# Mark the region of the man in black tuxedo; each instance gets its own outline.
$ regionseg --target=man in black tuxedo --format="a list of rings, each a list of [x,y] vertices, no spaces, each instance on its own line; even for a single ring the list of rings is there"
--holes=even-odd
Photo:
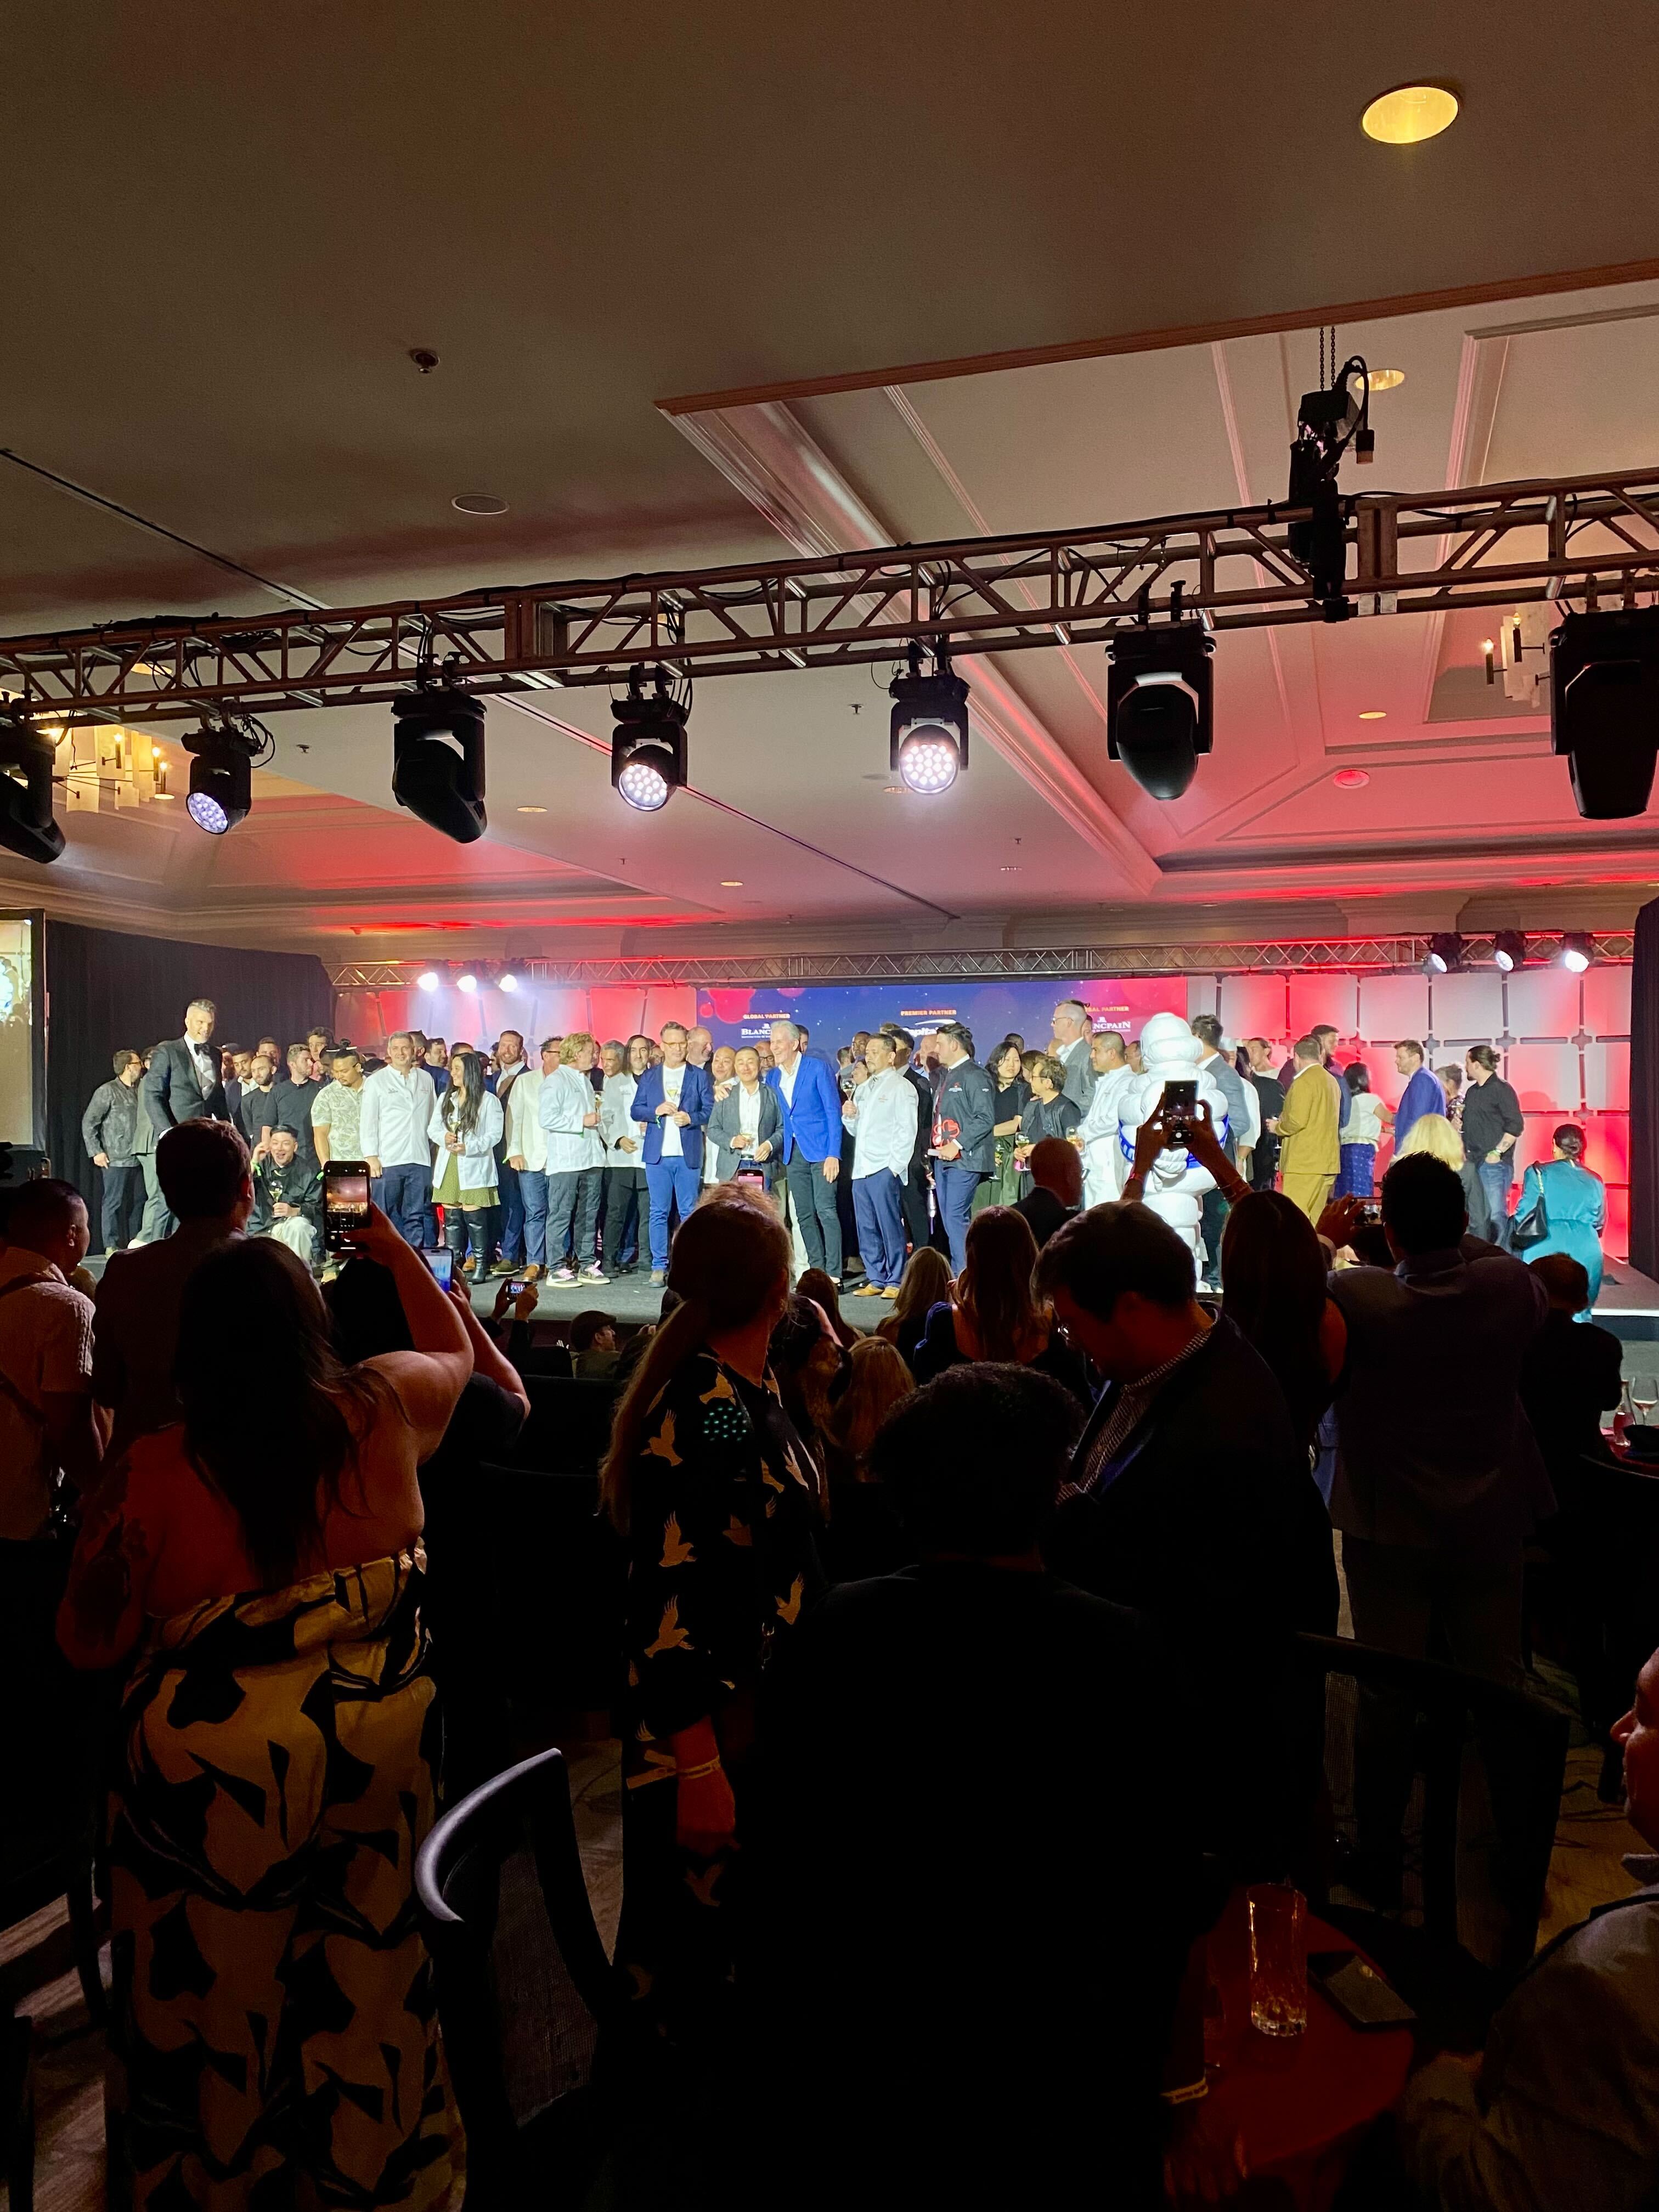
[[[143,1085],[143,1103],[158,1139],[170,1128],[184,1121],[204,1119],[229,1120],[228,1105],[221,1076],[220,1055],[210,1045],[217,1009],[210,999],[192,1000],[185,1012],[184,1036],[155,1046]],[[164,1216],[158,1235],[170,1236],[177,1224],[170,1212]]]
[[[1238,1726],[1207,1775],[1210,1844],[1246,1879],[1291,1861],[1308,1751],[1286,1674],[1293,1632],[1335,1632],[1337,1590],[1331,1527],[1274,1376],[1231,1322],[1212,1318],[1196,1300],[1194,1255],[1176,1233],[1146,1206],[1121,1201],[1097,1206],[1060,1226],[1039,1255],[1035,1282],[1073,1342],[1106,1377],[1106,1386],[1076,1447],[1043,1550],[1051,1570],[1088,1590],[1151,1615],[1193,1683],[1226,1678]]]

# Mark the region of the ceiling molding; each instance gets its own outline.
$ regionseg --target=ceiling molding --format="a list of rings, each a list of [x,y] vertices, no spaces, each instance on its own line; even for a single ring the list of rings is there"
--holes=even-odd
[[[1378,319],[1621,284],[1659,280],[1659,259],[1641,260],[1368,299],[1273,311],[1261,314],[887,367],[659,399],[658,409],[672,419],[876,388],[940,380],[1124,354],[1154,351],[1360,321]]]
[[[675,426],[756,506],[787,542],[808,558],[823,559],[841,552],[877,550],[894,543],[894,532],[864,501],[800,422],[782,405],[768,404],[700,416],[675,415]],[[1127,890],[1146,896],[1159,882],[1159,866],[1013,688],[983,657],[959,655],[956,665],[972,673],[971,713],[989,743],[1085,842],[1114,866]]]

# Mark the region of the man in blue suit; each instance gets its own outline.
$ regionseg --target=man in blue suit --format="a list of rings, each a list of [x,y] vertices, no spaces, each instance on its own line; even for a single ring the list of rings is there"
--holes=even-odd
[[[784,1116],[781,1151],[791,1208],[799,1223],[811,1267],[824,1270],[838,1285],[842,1281],[842,1250],[836,1188],[840,1165],[842,1131],[841,1095],[835,1073],[823,1058],[802,1052],[803,1031],[790,1020],[773,1022],[769,1035],[775,1064],[765,1080],[778,1093]]]
[[[670,1022],[659,1032],[664,1057],[660,1066],[648,1068],[639,1079],[629,1109],[630,1119],[645,1131],[642,1153],[649,1202],[649,1237],[653,1285],[660,1285],[665,1279],[668,1263],[671,1213],[676,1204],[683,1220],[696,1204],[700,1193],[705,1128],[714,1103],[712,1084],[706,1071],[687,1064],[687,1031],[682,1024]]]

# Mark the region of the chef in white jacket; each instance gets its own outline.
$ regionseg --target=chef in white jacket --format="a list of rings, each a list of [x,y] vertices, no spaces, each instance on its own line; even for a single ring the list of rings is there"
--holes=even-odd
[[[865,1048],[868,1078],[846,1101],[842,1119],[854,1134],[852,1189],[860,1246],[867,1279],[854,1296],[896,1296],[906,1259],[902,1196],[915,1140],[919,1110],[917,1089],[896,1069],[895,1041],[883,1032],[871,1035]]]
[[[632,1273],[639,1262],[647,1203],[641,1130],[632,1123],[631,1107],[638,1081],[650,1063],[651,1040],[637,1033],[624,1044],[614,1041],[603,1047],[604,1086],[600,1100],[600,1131],[605,1153],[604,1269],[609,1279]]]
[[[540,1066],[519,1072],[509,1087],[506,1109],[505,1150],[507,1165],[516,1172],[523,1210],[526,1280],[538,1280],[546,1271],[545,1237],[548,1200],[545,1146],[539,1119],[539,1099],[547,1066],[556,1066],[556,1049],[551,1056],[544,1051]]]
[[[482,1279],[489,1272],[499,1183],[495,1152],[503,1133],[504,1118],[501,1103],[484,1086],[484,1064],[480,1055],[470,1051],[453,1054],[449,1063],[449,1084],[433,1109],[428,1133],[438,1150],[433,1170],[432,1201],[444,1207],[445,1240],[459,1272]],[[466,1255],[469,1235],[472,1244],[472,1256]]]
[[[545,1145],[548,1205],[545,1246],[550,1255],[563,1255],[568,1231],[573,1243],[570,1260],[560,1258],[550,1272],[554,1282],[603,1283],[607,1280],[596,1256],[595,1243],[606,1151],[599,1130],[599,1100],[590,1080],[599,1054],[592,1034],[577,1030],[562,1038],[556,1070],[543,1078],[538,1103],[539,1118]]]
[[[1122,1154],[1117,1102],[1131,1076],[1125,1037],[1115,1030],[1096,1031],[1091,1042],[1091,1060],[1096,1080],[1088,1110],[1073,1136],[1082,1152],[1085,1176],[1084,1203],[1085,1207],[1116,1200],[1127,1180],[1131,1163]]]

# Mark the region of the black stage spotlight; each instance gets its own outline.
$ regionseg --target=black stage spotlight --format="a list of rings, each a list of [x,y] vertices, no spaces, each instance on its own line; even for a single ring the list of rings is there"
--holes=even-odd
[[[1569,613],[1550,636],[1550,657],[1553,750],[1570,757],[1572,788],[1578,811],[1586,819],[1616,819],[1639,816],[1648,807],[1659,750],[1659,606]]]
[[[1461,971],[1464,965],[1465,939],[1459,933],[1441,933],[1431,936],[1429,951],[1425,960],[1425,970],[1431,975]]]
[[[1526,937],[1521,931],[1498,931],[1494,937],[1493,963],[1500,971],[1505,974],[1516,972],[1523,966],[1526,956]]]
[[[392,792],[397,802],[426,823],[457,842],[475,842],[488,828],[485,805],[484,705],[476,697],[448,683],[427,685],[395,699]]]
[[[691,705],[689,687],[682,696],[676,691],[673,671],[659,665],[652,673],[652,691],[645,691],[643,667],[631,669],[626,699],[611,703],[616,723],[611,748],[611,783],[624,801],[637,811],[655,811],[665,805],[673,790],[685,786],[687,762],[686,726]]]
[[[969,684],[952,672],[944,641],[933,640],[925,646],[914,640],[908,648],[908,673],[894,678],[889,687],[893,703],[890,720],[890,764],[908,790],[921,795],[936,795],[949,788],[969,763]],[[933,672],[922,673],[924,651],[932,653]]]
[[[191,818],[204,832],[222,836],[246,817],[252,805],[251,779],[253,759],[262,750],[263,732],[257,738],[228,723],[219,725],[205,724],[182,739],[183,746],[192,757],[186,808]]]
[[[1594,955],[1591,937],[1586,933],[1568,933],[1564,934],[1559,958],[1563,967],[1571,973],[1583,974],[1593,963]]]
[[[1212,660],[1214,640],[1201,622],[1176,621],[1164,624],[1117,631],[1109,641],[1108,721],[1109,757],[1120,760],[1139,786],[1156,799],[1172,800],[1185,793],[1195,775],[1198,757],[1212,750]]]
[[[26,722],[0,720],[0,848],[42,865],[56,860],[64,848],[64,834],[54,818],[52,800],[54,746]]]

